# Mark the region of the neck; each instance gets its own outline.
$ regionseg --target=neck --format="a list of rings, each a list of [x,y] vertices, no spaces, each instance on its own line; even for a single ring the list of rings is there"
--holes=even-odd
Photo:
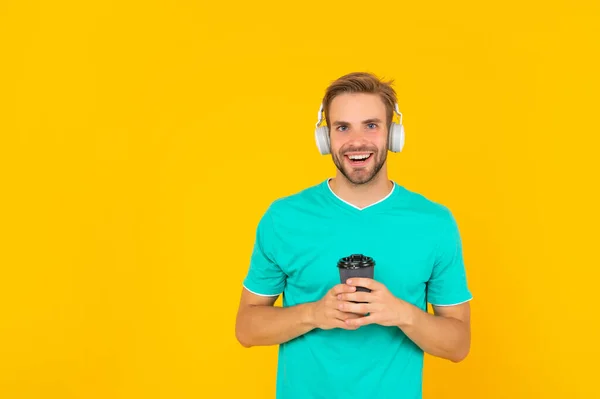
[[[339,197],[345,201],[359,208],[364,208],[388,196],[393,187],[393,183],[388,178],[385,171],[381,170],[370,182],[363,184],[354,184],[350,181],[338,171],[335,178],[330,179],[329,184],[333,192]]]

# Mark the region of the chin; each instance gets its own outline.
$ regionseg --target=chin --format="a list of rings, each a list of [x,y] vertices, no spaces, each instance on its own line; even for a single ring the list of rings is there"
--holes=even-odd
[[[358,172],[345,170],[343,173],[347,180],[353,184],[357,185],[369,183],[371,181],[377,176],[372,170],[366,171],[362,171]]]

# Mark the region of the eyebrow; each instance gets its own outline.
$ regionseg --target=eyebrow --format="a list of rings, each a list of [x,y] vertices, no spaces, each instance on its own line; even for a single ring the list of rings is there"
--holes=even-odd
[[[372,118],[362,121],[363,124],[374,123],[382,123],[382,121],[378,118]],[[345,121],[334,121],[332,125],[332,126],[345,125],[350,125],[350,123]]]

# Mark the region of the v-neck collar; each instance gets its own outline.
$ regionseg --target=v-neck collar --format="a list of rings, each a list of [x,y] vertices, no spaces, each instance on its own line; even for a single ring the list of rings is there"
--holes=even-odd
[[[329,183],[331,179],[330,177],[323,182],[325,193],[326,195],[330,196],[332,200],[342,207],[351,211],[360,213],[364,213],[371,210],[377,209],[385,204],[391,200],[391,198],[398,190],[397,184],[393,180],[392,182],[393,186],[389,193],[384,197],[377,201],[362,208],[359,207],[346,201],[337,195],[331,188]]]

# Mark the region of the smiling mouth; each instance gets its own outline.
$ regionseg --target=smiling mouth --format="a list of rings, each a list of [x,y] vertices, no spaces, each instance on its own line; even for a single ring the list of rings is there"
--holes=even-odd
[[[372,157],[373,153],[355,153],[351,154],[345,154],[344,156],[348,159],[350,164],[354,166],[361,166],[366,164]]]

